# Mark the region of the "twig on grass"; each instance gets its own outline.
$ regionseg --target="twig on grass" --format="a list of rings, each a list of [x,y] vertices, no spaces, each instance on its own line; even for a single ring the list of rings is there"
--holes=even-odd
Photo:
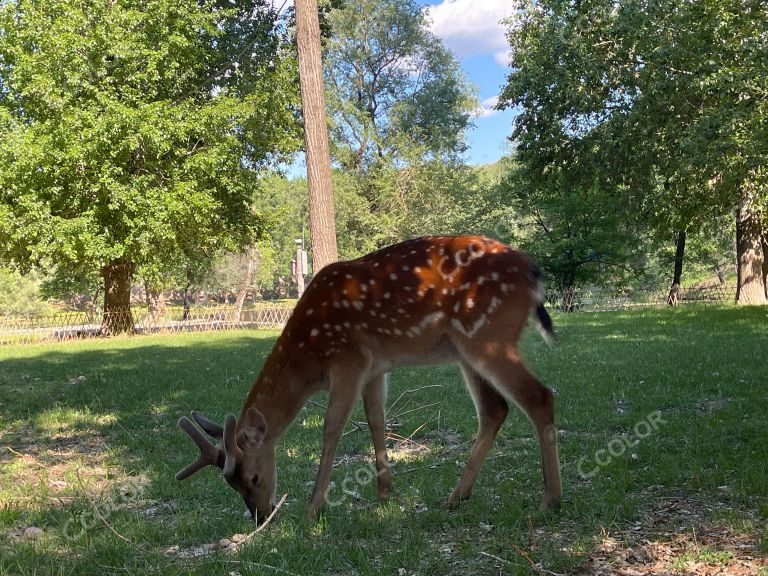
[[[522,557],[528,562],[533,570],[538,574],[550,576],[567,576],[564,574],[562,574],[543,568],[540,563],[535,563],[530,557],[527,552],[515,544],[515,543],[508,540],[510,544],[518,553]]]
[[[408,394],[412,394],[421,391],[432,388],[442,388],[445,386],[438,384],[424,386],[416,389],[408,389],[402,392],[397,398],[394,402],[392,402],[387,412],[391,414],[394,410],[395,406],[399,403],[402,398]]]
[[[76,475],[79,484],[87,501],[90,503],[94,513],[104,525],[107,528],[120,539],[138,550],[144,554],[148,555],[152,554],[152,552],[137,544],[121,534],[113,527],[101,513],[96,503],[90,497],[85,489],[84,485],[80,476],[80,471],[78,467],[76,470]]]
[[[228,551],[236,550],[251,539],[257,534],[263,531],[267,527],[286,500],[287,498],[287,492],[281,498],[265,521],[252,532],[247,535],[241,540],[232,546],[227,548]]]
[[[235,561],[231,561],[232,563],[239,564],[246,567],[253,567],[263,569],[267,569],[280,574],[285,574],[291,576],[300,576],[299,574],[289,571],[285,569],[274,566],[267,564],[249,561],[243,561],[237,560]]]
[[[36,458],[32,456],[18,452],[9,446],[4,447],[11,453],[21,458],[26,461],[30,462],[35,465],[46,470],[47,466],[38,462]]]

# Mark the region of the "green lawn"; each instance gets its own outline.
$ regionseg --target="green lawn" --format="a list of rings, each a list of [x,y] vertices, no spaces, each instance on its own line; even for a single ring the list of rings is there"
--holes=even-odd
[[[196,408],[221,421],[227,412],[236,413],[275,336],[248,331],[128,338],[0,349],[0,574],[491,574],[573,574],[635,566],[638,570],[692,574],[702,567],[720,567],[724,573],[767,575],[768,531],[768,309],[694,307],[640,312],[555,315],[558,344],[550,350],[533,331],[525,336],[524,351],[535,373],[556,391],[565,502],[559,512],[537,512],[543,486],[531,426],[518,410],[510,413],[469,502],[452,512],[441,506],[457,480],[475,431],[475,412],[455,367],[396,370],[390,381],[394,491],[390,502],[378,503],[373,482],[367,484],[371,447],[364,425],[350,423],[339,450],[332,495],[337,501],[316,524],[303,519],[319,456],[324,396],[307,406],[286,435],[278,452],[278,495],[289,494],[274,523],[236,550],[195,557],[196,547],[255,530],[240,498],[212,468],[179,484],[173,474],[196,456],[196,447],[176,425],[178,417]],[[352,420],[365,421],[360,407]]]

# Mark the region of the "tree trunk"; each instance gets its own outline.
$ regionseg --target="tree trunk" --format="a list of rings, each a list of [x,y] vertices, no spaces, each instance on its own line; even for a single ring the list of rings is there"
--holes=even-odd
[[[327,122],[326,118],[319,24],[317,4],[316,0],[295,0],[296,20],[296,33],[304,130],[309,198],[310,231],[311,237],[313,273],[317,274],[322,267],[338,259],[335,225]]]
[[[768,230],[765,230],[765,223],[764,227],[762,239],[763,261],[762,269],[763,275],[763,280],[766,298],[768,300]]]
[[[571,313],[575,311],[575,271],[569,271],[564,273],[561,282],[562,297],[561,304],[561,311],[568,313]]]
[[[686,238],[686,230],[679,230],[677,238],[673,280],[667,300],[668,305],[672,306],[676,306],[678,302],[681,284]]]
[[[102,268],[101,274],[104,281],[104,305],[101,328],[101,334],[107,336],[134,332],[134,325],[130,305],[130,295],[133,271],[133,266],[130,261],[123,259],[115,259]]]
[[[165,297],[162,291],[155,287],[151,286],[149,282],[145,280],[144,289],[145,287],[145,298],[147,303],[149,314],[153,322],[155,322],[164,317],[166,312],[166,306]]]
[[[253,271],[255,262],[254,254],[252,250],[250,250],[245,254],[246,262],[246,266],[242,281],[235,301],[234,322],[240,322],[243,306],[248,293],[251,288]]]
[[[737,282],[736,302],[743,305],[766,304],[766,291],[763,271],[764,263],[762,240],[762,230],[760,216],[755,207],[755,193],[751,190],[742,190],[736,214]]]

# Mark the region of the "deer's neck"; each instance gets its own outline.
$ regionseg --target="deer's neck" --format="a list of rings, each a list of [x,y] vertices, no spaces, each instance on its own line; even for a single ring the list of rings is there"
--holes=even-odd
[[[306,359],[292,359],[288,353],[287,348],[280,339],[273,350],[272,350],[245,401],[242,409],[241,418],[251,406],[263,413],[267,421],[267,439],[276,443],[312,394],[320,388],[321,379],[315,376],[320,372]],[[301,367],[301,371],[296,370]]]

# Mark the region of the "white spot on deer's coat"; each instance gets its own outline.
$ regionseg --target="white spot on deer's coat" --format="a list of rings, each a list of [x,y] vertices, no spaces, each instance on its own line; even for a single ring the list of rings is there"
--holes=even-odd
[[[496,272],[494,272],[491,274],[492,280],[497,281],[498,281],[499,277],[499,274]]]
[[[390,299],[391,295],[391,293],[389,292],[387,292],[383,294],[383,298],[386,299]]]
[[[430,314],[424,317],[419,324],[419,328],[421,329],[425,328],[430,325],[436,323],[440,320],[446,316],[442,311],[438,311]]]
[[[471,328],[467,328],[456,318],[452,319],[452,325],[460,332],[469,337],[471,337],[485,324],[487,319],[486,314],[482,314],[474,323]]]
[[[345,275],[346,279],[351,280],[353,278],[351,274],[347,274]]]
[[[337,309],[339,309],[341,307],[341,303],[340,305],[339,301],[334,301],[333,303],[333,307]]]
[[[394,334],[398,336],[402,335],[402,331],[398,329],[393,329]]]
[[[405,265],[403,267],[402,265],[402,270],[407,272],[410,269],[409,266]]]
[[[510,285],[505,283],[502,283],[500,286],[501,291],[505,294],[507,294],[509,291]]]
[[[342,300],[341,303],[344,308],[349,308],[350,304],[348,300]]]
[[[482,285],[485,281],[487,279],[483,276],[479,276],[477,280],[478,285]]]
[[[456,302],[456,304],[454,306],[454,312],[458,313],[459,310],[461,305],[461,302]]]
[[[313,328],[310,333],[311,334],[309,335],[313,337],[318,335],[319,334],[319,330],[317,328]]]
[[[468,298],[466,301],[466,305],[467,309],[470,309],[474,307],[475,303],[473,299],[474,298]]]
[[[500,305],[502,302],[500,299],[494,296],[491,300],[487,312],[489,314],[493,313]]]
[[[389,276],[390,279],[394,281],[396,281],[398,277],[397,276],[395,273],[390,273]]]
[[[360,284],[359,287],[362,292],[367,292],[368,288],[369,287],[365,284]]]
[[[303,348],[305,344],[303,341],[298,344],[298,348]]]
[[[323,323],[323,327],[326,329],[329,329],[330,328],[330,324],[329,323],[325,323],[324,325]]]
[[[309,316],[313,314],[314,310],[311,308],[310,308],[306,311],[306,315]]]
[[[361,311],[363,308],[364,307],[362,302],[360,301],[356,301],[352,303],[352,305],[357,311]]]

